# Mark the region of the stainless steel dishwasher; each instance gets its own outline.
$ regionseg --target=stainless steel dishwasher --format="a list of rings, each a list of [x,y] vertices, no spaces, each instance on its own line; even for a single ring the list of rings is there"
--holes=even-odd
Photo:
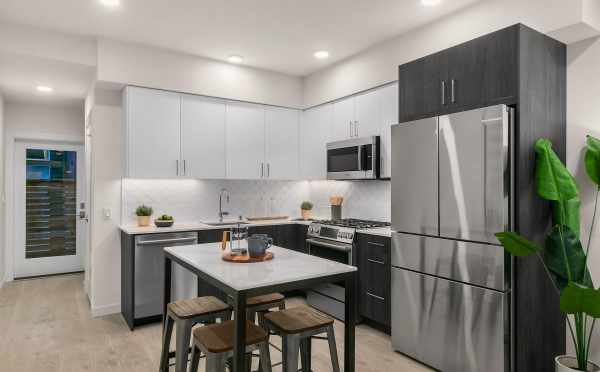
[[[164,272],[164,248],[173,246],[197,244],[198,238],[197,232],[180,232],[176,233],[162,233],[141,235],[135,236],[135,250],[134,271],[135,275],[134,296],[134,317],[138,319],[158,316],[162,315]],[[175,263],[173,269],[172,300],[197,297],[197,277]]]

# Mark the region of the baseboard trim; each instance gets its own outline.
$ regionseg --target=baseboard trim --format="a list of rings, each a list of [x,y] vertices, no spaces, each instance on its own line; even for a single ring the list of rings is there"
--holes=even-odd
[[[91,307],[91,315],[93,318],[98,317],[109,315],[117,314],[121,312],[121,306],[119,302],[118,304],[114,304],[95,307]]]

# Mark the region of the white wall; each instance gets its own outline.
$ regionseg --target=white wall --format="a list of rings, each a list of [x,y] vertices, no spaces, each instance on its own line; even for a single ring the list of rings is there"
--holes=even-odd
[[[12,266],[13,258],[13,251],[10,247],[14,246],[13,227],[14,191],[12,182],[13,178],[14,144],[17,139],[32,140],[68,141],[74,143],[83,143],[84,137],[84,125],[83,104],[76,106],[71,105],[67,106],[38,104],[18,102],[7,102],[4,106],[4,138],[2,142],[4,146],[3,154],[6,178],[3,183],[6,195],[5,214],[5,240],[4,265],[6,269],[5,276],[11,280],[13,276]]]
[[[98,57],[97,80],[114,84],[126,84],[205,95],[252,102],[298,108],[302,107],[302,78],[254,68],[226,63],[204,58],[160,49],[103,39],[98,42]]]
[[[344,61],[308,76],[304,80],[304,107],[310,107],[399,79],[397,69],[399,65],[516,23],[520,22],[543,32],[559,30],[582,22],[583,15],[582,0],[565,1],[561,0],[487,0],[430,24],[375,46]],[[571,33],[570,38],[576,37]]]
[[[94,104],[91,109],[88,123],[91,131],[91,146],[92,150],[91,159],[92,196],[89,213],[91,233],[90,252],[90,299],[92,316],[96,316],[120,312],[120,234],[119,230],[121,205],[122,147],[122,115],[120,103],[120,95],[116,92],[96,91],[94,95]],[[104,209],[110,210],[112,215],[111,219],[104,219],[103,214]]]
[[[585,136],[589,134],[600,138],[600,38],[591,38],[568,46],[567,113],[567,166],[575,176],[581,190],[582,206],[582,240],[584,247],[587,242],[592,219],[596,189],[586,175],[584,164]],[[600,280],[600,221],[598,217],[593,232],[589,266],[597,287]],[[591,360],[600,361],[600,330],[596,330],[592,346]]]
[[[4,181],[5,178],[4,173],[4,109],[4,100],[2,95],[0,92],[0,237],[5,237],[5,218],[4,220],[5,206]],[[0,238],[0,288],[4,282],[5,270],[5,239]]]

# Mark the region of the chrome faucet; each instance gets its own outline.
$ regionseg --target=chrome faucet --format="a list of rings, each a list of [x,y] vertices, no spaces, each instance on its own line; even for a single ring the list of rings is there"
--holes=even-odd
[[[224,188],[223,187],[220,191],[219,198],[219,222],[223,222],[223,216],[225,216],[229,214],[229,212],[223,211],[222,206],[222,201],[224,196],[226,196],[226,200],[228,204],[230,200],[230,196],[228,190]]]

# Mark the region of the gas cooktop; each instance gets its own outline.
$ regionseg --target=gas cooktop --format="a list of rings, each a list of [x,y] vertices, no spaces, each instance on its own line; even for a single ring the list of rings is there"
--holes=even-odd
[[[367,220],[356,219],[348,218],[349,219],[333,220],[319,220],[314,222],[318,223],[322,225],[326,225],[344,227],[358,229],[365,229],[372,228],[385,227],[390,226],[390,223],[386,222]]]

